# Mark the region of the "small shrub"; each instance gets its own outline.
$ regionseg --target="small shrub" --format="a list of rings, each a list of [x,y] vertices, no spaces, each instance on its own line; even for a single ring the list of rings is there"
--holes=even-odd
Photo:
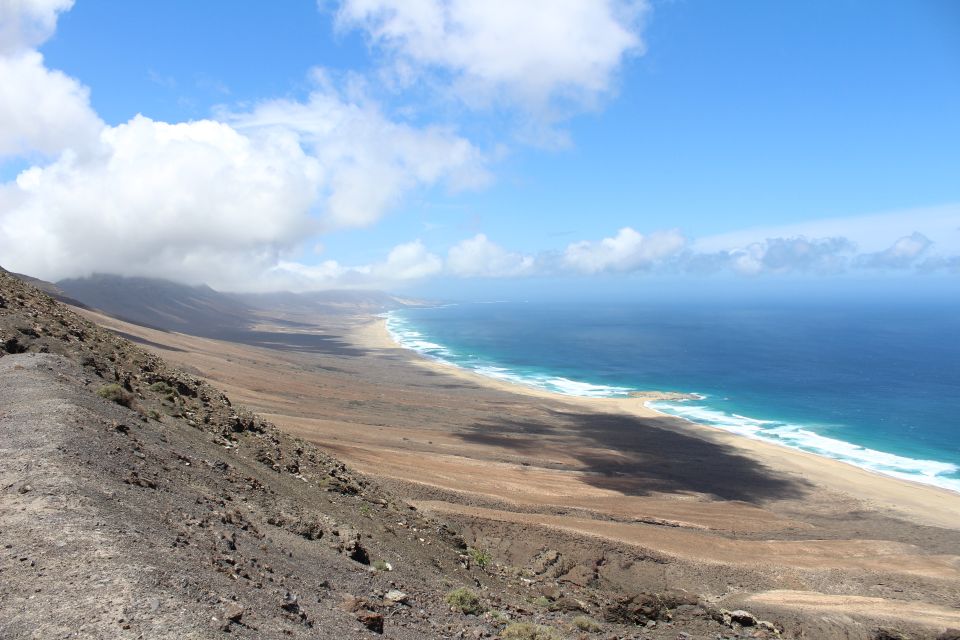
[[[462,587],[449,592],[446,597],[446,602],[454,609],[466,614],[475,615],[479,615],[485,612],[486,608],[482,603],[476,593],[466,587]]]
[[[97,390],[97,395],[105,399],[129,408],[132,404],[133,400],[132,396],[118,384],[108,384]]]
[[[576,629],[584,632],[595,633],[601,631],[601,626],[594,620],[586,616],[580,615],[573,618],[572,623]]]
[[[537,605],[542,607],[546,607],[550,605],[550,600],[544,596],[540,596],[533,600],[533,603]]]
[[[510,616],[505,612],[493,610],[488,615],[491,621],[496,624],[506,624],[510,620]]]
[[[485,568],[490,563],[492,559],[490,555],[487,551],[481,549],[470,547],[468,550],[468,554],[476,565],[481,568]]]
[[[391,565],[384,560],[380,559],[373,562],[371,566],[375,569],[379,571],[391,571],[392,569]]]
[[[152,409],[147,412],[147,417],[155,421],[160,421],[161,417],[159,413],[155,410]]]
[[[163,395],[172,396],[176,394],[176,391],[167,383],[162,381],[158,381],[150,385],[149,389],[152,391]]]
[[[562,640],[557,631],[549,627],[524,622],[511,624],[507,627],[501,635],[502,640]]]

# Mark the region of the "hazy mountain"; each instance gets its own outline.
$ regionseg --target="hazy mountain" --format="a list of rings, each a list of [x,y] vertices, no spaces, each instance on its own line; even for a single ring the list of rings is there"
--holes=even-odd
[[[244,330],[254,321],[253,309],[236,298],[218,292],[207,286],[190,286],[159,279],[98,274],[87,278],[63,280],[55,283],[66,295],[114,317],[145,326],[197,335],[210,336],[221,334],[226,330]]]
[[[424,306],[425,301],[399,297],[382,291],[360,290],[329,290],[300,293],[283,292],[258,294],[230,294],[237,299],[255,308],[273,311],[282,311],[292,313],[329,313],[333,314],[354,313],[370,313],[410,306]]]
[[[51,295],[71,304],[93,308],[113,317],[144,326],[202,336],[245,342],[260,340],[262,331],[254,331],[268,311],[273,324],[289,324],[294,327],[314,316],[371,313],[407,306],[421,306],[423,302],[398,297],[379,291],[359,291],[343,290],[300,293],[283,292],[259,294],[240,294],[219,292],[205,285],[191,286],[160,279],[97,274],[87,278],[63,280],[53,284],[26,277],[24,279],[41,288]]]

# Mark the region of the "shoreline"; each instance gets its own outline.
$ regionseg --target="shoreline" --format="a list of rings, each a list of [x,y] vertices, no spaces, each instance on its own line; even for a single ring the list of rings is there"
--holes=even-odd
[[[742,435],[718,427],[662,412],[650,407],[647,403],[673,399],[684,394],[657,391],[632,393],[626,398],[572,396],[517,383],[506,382],[468,370],[451,363],[427,357],[396,342],[387,327],[387,319],[382,316],[371,316],[369,320],[358,325],[351,334],[365,347],[379,349],[401,349],[412,357],[411,361],[428,369],[465,380],[481,386],[532,398],[549,400],[597,412],[627,414],[635,417],[665,419],[681,429],[731,447],[759,462],[828,490],[837,491],[865,501],[876,509],[896,511],[926,524],[960,530],[960,493],[938,486],[888,475],[844,461],[761,439]]]
[[[423,358],[396,345],[373,314],[358,310],[354,314],[316,318],[278,312],[276,324],[264,323],[271,341],[265,345],[261,335],[205,338],[144,328],[88,311],[82,313],[103,325],[133,336],[187,372],[208,380],[291,435],[312,443],[430,516],[450,524],[470,546],[487,550],[503,566],[532,567],[549,551],[564,559],[556,571],[578,584],[594,583],[606,593],[632,592],[638,589],[683,589],[731,610],[742,608],[811,631],[821,616],[840,610],[854,597],[863,601],[844,630],[879,625],[939,631],[930,614],[952,627],[960,618],[953,608],[960,594],[960,501],[952,493],[875,475],[838,462],[661,415],[643,404],[646,398],[575,398],[498,381]],[[287,321],[311,323],[290,332]]]

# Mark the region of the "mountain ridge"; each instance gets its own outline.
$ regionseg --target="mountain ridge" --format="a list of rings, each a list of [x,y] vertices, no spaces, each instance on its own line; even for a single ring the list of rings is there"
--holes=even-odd
[[[116,318],[151,328],[216,338],[229,335],[233,339],[244,332],[255,329],[263,320],[263,311],[288,315],[290,326],[297,326],[297,319],[316,314],[338,315],[379,312],[406,306],[420,306],[428,303],[377,291],[351,290],[336,290],[299,293],[286,292],[266,293],[232,293],[220,292],[206,285],[188,285],[158,278],[130,277],[107,274],[95,274],[89,277],[66,279],[50,283],[27,277],[28,281],[39,286],[69,304],[95,309]]]

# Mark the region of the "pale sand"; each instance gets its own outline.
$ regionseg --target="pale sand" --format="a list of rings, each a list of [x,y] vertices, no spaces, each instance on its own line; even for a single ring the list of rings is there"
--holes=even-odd
[[[767,465],[821,487],[843,492],[865,501],[873,508],[901,513],[915,522],[960,530],[960,494],[941,488],[882,475],[844,462],[727,432],[721,429],[675,418],[679,428],[689,428],[710,433],[713,437],[755,459],[761,460]],[[659,392],[641,392],[630,398],[589,398],[563,395],[517,384],[508,383],[474,373],[446,363],[419,356],[414,361],[419,365],[487,387],[563,403],[595,411],[624,413],[643,418],[661,418],[665,415],[647,406],[647,402],[670,396]],[[377,318],[356,328],[354,335],[359,343],[374,349],[401,349],[388,332],[385,319]]]

